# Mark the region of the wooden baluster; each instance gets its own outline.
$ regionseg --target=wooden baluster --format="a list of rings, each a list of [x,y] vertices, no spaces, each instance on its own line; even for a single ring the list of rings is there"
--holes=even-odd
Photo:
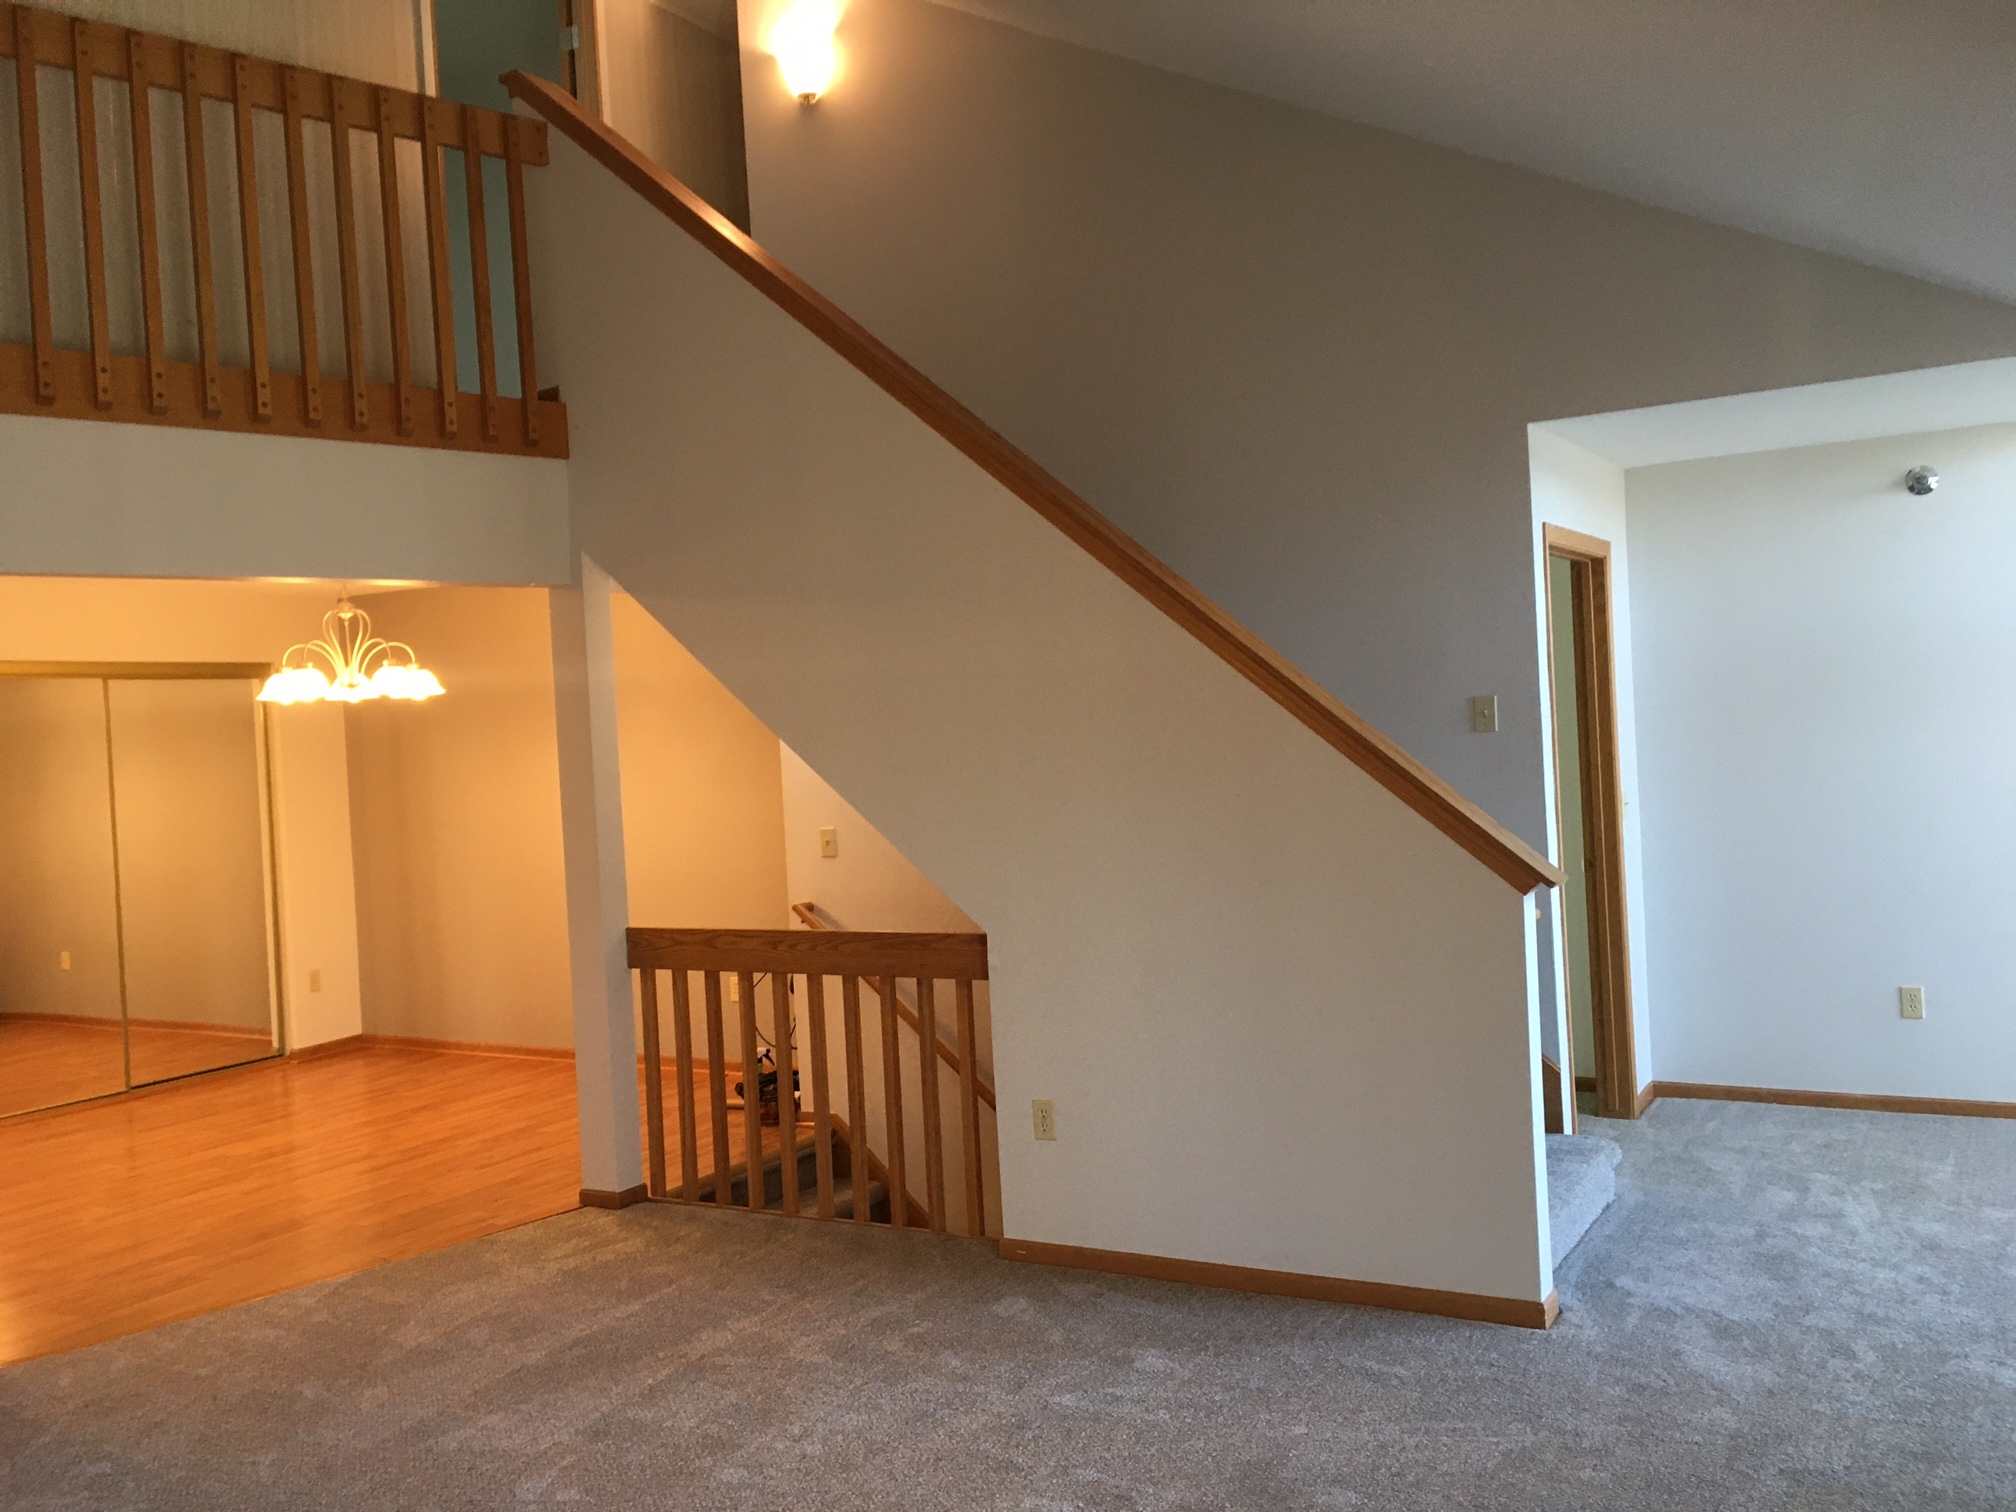
[[[866,1223],[869,1219],[869,1149],[865,1086],[864,1057],[859,998],[859,978],[851,974],[842,976],[843,1032],[849,1132],[849,1145],[854,1223]]]
[[[776,1057],[781,1161],[780,1173],[782,1209],[788,1216],[799,1213],[799,1178],[797,1144],[798,1117],[794,1090],[795,1060],[788,973],[773,970],[771,974],[771,1013]]]
[[[666,1167],[662,1071],[656,967],[644,967],[640,973],[641,1019],[646,1122],[647,1130],[648,1194],[654,1198],[664,1198]]]
[[[298,68],[284,68],[283,98],[294,276],[300,350],[304,424],[318,428],[322,421],[320,358],[318,349],[309,190],[306,176],[302,107],[303,73]],[[143,231],[143,257],[152,237]]]
[[[203,392],[202,414],[213,420],[221,416],[221,369],[219,361],[207,172],[201,86],[196,45],[186,42],[180,44],[186,165]]]
[[[938,1041],[935,1014],[935,983],[929,976],[916,978],[919,1043],[920,1085],[924,1134],[926,1203],[931,1230],[940,1234],[947,1230]]]
[[[713,1183],[713,1202],[726,1206],[731,1200],[729,1121],[726,1094],[725,1036],[720,972],[707,970],[703,977],[708,1051]]]
[[[955,982],[962,1132],[968,1235],[978,1238],[985,1235],[985,1196],[984,1169],[980,1144],[979,1096],[978,1091],[974,992],[972,979],[960,978]]]
[[[499,438],[498,400],[483,168],[479,131],[480,117],[477,107],[464,104],[462,117],[463,147],[480,390],[482,398],[483,432],[486,440],[495,443]]]
[[[878,988],[880,998],[885,1107],[888,1154],[887,1162],[891,1223],[896,1229],[908,1226],[908,1197],[904,1155],[904,1122],[895,978],[886,976],[879,979]]]
[[[817,1217],[830,1220],[835,1215],[831,1117],[824,989],[824,977],[815,971],[807,973],[807,1015],[817,1191]]]
[[[535,448],[540,445],[537,379],[532,317],[532,295],[523,178],[523,133],[527,126],[515,115],[504,120],[507,176],[507,201],[511,239],[524,436],[525,446]]]
[[[90,325],[95,408],[108,411],[113,405],[112,370],[102,211],[100,160],[95,107],[95,68],[88,43],[89,23],[80,19],[72,21],[75,97],[85,264]]]
[[[167,408],[165,337],[151,122],[151,100],[144,35],[138,32],[128,32],[129,95],[133,149],[137,241],[141,272],[144,336],[149,373],[148,404],[150,414],[165,415]]]
[[[394,373],[395,401],[398,435],[409,436],[414,429],[409,325],[393,107],[393,91],[381,86],[376,92],[379,171]]]
[[[56,399],[53,324],[51,310],[35,32],[36,10],[17,4],[13,12],[28,279],[36,399],[39,404],[53,404]]]
[[[423,98],[419,102],[422,136],[423,196],[428,236],[428,252],[439,402],[438,420],[443,438],[452,439],[458,436],[457,374],[450,260],[447,237],[443,153],[436,117],[436,102]]]
[[[688,1203],[698,1199],[698,1162],[695,1099],[695,1074],[690,1017],[690,989],[688,972],[683,967],[672,972],[675,1075],[678,1086],[680,1157],[681,1176],[680,1197]]]
[[[256,144],[251,83],[251,61],[241,55],[233,59],[234,103],[242,251],[243,255],[249,355],[253,386],[253,413],[257,422],[270,423],[273,415],[267,319],[263,274],[263,257],[256,170]]]
[[[753,975],[745,971],[737,973],[742,1080],[744,1103],[745,1166],[747,1173],[746,1201],[750,1211],[760,1211],[767,1206],[760,1114],[760,1062]]]
[[[352,147],[353,112],[348,81],[329,79],[332,170],[337,222],[338,255],[351,428],[360,431],[369,426],[368,383],[364,342]]]

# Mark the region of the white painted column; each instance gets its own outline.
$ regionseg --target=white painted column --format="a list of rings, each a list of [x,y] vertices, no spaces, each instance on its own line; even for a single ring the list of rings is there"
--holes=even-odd
[[[626,943],[628,909],[623,838],[610,577],[584,555],[579,562],[579,586],[549,591],[584,1204],[622,1207],[644,1196],[636,1044]]]

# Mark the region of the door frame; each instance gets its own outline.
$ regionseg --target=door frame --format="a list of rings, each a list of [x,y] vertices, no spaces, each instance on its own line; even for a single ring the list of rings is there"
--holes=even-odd
[[[1550,718],[1562,690],[1554,688],[1552,562],[1563,559],[1569,566],[1576,677],[1574,695],[1579,737],[1575,756],[1581,779],[1585,890],[1590,946],[1590,994],[1598,1117],[1634,1120],[1641,1110],[1635,1046],[1624,857],[1624,808],[1621,784],[1615,677],[1612,544],[1606,540],[1554,525],[1543,525],[1549,654]],[[1572,1044],[1564,1049],[1564,1096],[1573,1096]],[[1559,817],[1560,736],[1557,723],[1554,736],[1557,824]],[[1565,992],[1568,962],[1561,962]]]

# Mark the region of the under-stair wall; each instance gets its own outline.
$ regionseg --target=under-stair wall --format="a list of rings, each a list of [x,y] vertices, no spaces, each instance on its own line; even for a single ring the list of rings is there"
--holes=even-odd
[[[1539,1113],[1537,1001],[1529,898],[1306,725],[558,131],[531,210],[551,371],[571,403],[570,491],[577,544],[989,932],[1004,1226],[1010,1240],[1459,1293],[1446,1309],[1536,1319],[1550,1287]],[[1032,1139],[1029,1108],[1038,1097],[1055,1102],[1056,1141]]]

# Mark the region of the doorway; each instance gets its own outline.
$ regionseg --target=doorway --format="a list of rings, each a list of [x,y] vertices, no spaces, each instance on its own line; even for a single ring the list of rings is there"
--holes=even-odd
[[[0,665],[0,1116],[92,1098],[275,1055],[279,1045],[264,722],[256,699],[265,666]]]
[[[1623,815],[1616,718],[1611,547],[1609,542],[1552,525],[1545,527],[1550,685],[1561,865],[1566,879],[1560,894],[1569,1033],[1563,1057],[1577,1112],[1607,1118],[1634,1119],[1640,1110],[1633,1034],[1624,884]]]

